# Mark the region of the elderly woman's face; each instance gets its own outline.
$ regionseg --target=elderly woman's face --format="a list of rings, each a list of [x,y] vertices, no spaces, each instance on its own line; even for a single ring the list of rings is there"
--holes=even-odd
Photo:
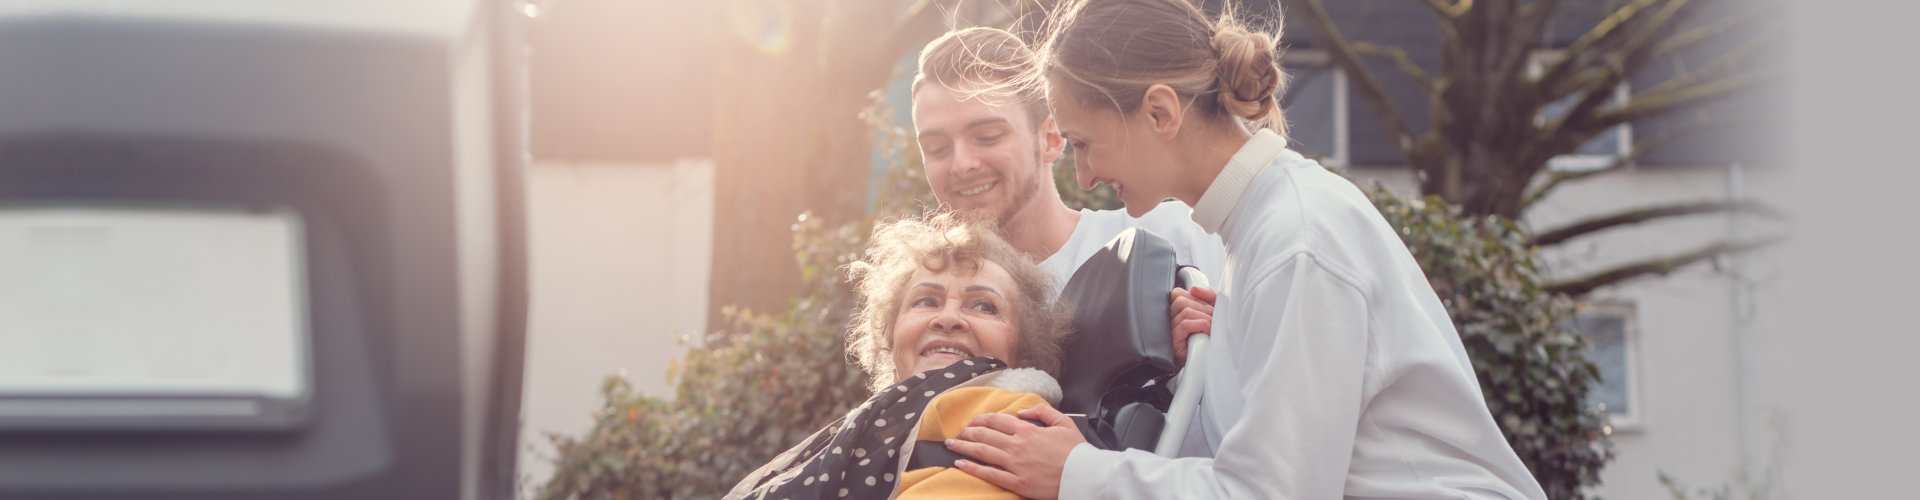
[[[942,368],[964,359],[977,356],[990,356],[1018,366],[1019,361],[1013,358],[1018,340],[1017,312],[1014,305],[1018,291],[1012,277],[1004,267],[992,262],[983,262],[977,271],[966,265],[949,265],[942,273],[920,268],[908,282],[893,329],[892,347],[896,377],[903,379],[924,371]]]

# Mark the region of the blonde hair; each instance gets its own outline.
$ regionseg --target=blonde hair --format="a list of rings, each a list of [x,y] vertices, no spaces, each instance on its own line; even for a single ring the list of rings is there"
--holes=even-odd
[[[1011,299],[1016,325],[1015,359],[1003,360],[1014,366],[1036,368],[1057,376],[1063,346],[1070,329],[1068,312],[1054,300],[1051,274],[1000,238],[986,222],[962,219],[950,212],[877,224],[863,259],[847,266],[862,302],[848,331],[848,350],[858,365],[870,375],[872,388],[878,392],[907,374],[897,374],[891,360],[893,325],[900,312],[900,302],[914,273],[921,268],[940,273],[958,265],[977,273],[983,262],[994,262],[1007,270],[1017,289]]]
[[[1076,0],[1051,20],[1038,69],[1050,81],[1068,84],[1087,106],[1111,105],[1124,113],[1138,109],[1148,88],[1158,83],[1171,87],[1184,103],[1211,117],[1242,120],[1253,127],[1271,128],[1284,136],[1287,129],[1276,96],[1284,88],[1286,77],[1278,64],[1278,22],[1273,32],[1254,30],[1237,19],[1230,6],[1214,21],[1193,4],[1180,0]]]
[[[932,41],[922,50],[911,90],[916,96],[924,83],[932,82],[948,90],[969,98],[986,96],[1007,99],[1025,109],[1031,127],[1039,127],[1049,113],[1042,87],[1015,84],[1034,72],[1036,55],[1023,40],[1008,31],[987,27],[974,27],[950,32]]]

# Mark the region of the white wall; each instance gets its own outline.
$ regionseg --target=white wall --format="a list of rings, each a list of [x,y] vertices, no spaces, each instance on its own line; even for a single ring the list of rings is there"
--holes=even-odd
[[[1771,449],[1774,434],[1768,424],[1772,409],[1755,400],[1754,371],[1768,369],[1748,362],[1745,389],[1741,387],[1734,304],[1734,258],[1692,265],[1664,278],[1650,277],[1594,292],[1590,299],[1628,301],[1637,309],[1638,422],[1618,426],[1612,436],[1617,458],[1602,471],[1603,485],[1595,492],[1602,498],[1670,498],[1657,476],[1663,472],[1692,487],[1718,486],[1732,480],[1743,466],[1741,449],[1760,466]],[[1723,166],[1688,168],[1640,168],[1568,183],[1529,212],[1528,224],[1539,231],[1587,217],[1658,204],[1726,198],[1729,193],[1729,170]],[[1728,237],[1731,223],[1727,215],[1704,215],[1663,220],[1619,228],[1570,241],[1543,256],[1556,279],[1571,278],[1626,262],[1693,249]],[[1740,259],[1741,273],[1751,285],[1754,308],[1745,336],[1748,353],[1770,341],[1769,335],[1789,334],[1776,326],[1784,312],[1778,248],[1753,252]],[[1781,172],[1749,168],[1742,172],[1747,197],[1777,201],[1785,188]],[[1355,169],[1348,174],[1366,186],[1376,179],[1397,193],[1413,193],[1413,179],[1402,169]],[[1784,222],[1747,218],[1748,235],[1780,234],[1789,229]],[[1748,393],[1746,443],[1741,442],[1741,391]]]
[[[686,352],[678,337],[705,329],[713,222],[713,182],[711,160],[701,159],[659,164],[536,163],[528,177],[530,304],[519,464],[523,493],[545,482],[552,472],[553,451],[544,435],[557,432],[578,437],[593,426],[592,413],[601,407],[600,382],[609,375],[625,374],[642,393],[671,397],[665,374],[670,359]]]

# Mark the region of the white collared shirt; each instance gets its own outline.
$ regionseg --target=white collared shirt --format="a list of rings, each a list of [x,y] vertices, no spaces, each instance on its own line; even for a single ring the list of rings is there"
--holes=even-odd
[[[1506,442],[1484,403],[1467,354],[1445,311],[1406,247],[1364,195],[1350,182],[1284,147],[1286,141],[1270,131],[1261,131],[1239,150],[1197,203],[1191,216],[1208,232],[1220,234],[1228,252],[1227,269],[1219,281],[1212,356],[1197,369],[1208,369],[1198,422],[1215,458],[1162,458],[1140,450],[1115,452],[1077,446],[1066,463],[1059,495],[1063,498],[1538,498],[1546,496]]]

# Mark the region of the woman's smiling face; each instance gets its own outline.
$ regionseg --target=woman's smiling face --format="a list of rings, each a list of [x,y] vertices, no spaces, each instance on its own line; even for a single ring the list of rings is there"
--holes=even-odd
[[[1153,145],[1153,135],[1146,119],[1136,113],[1124,113],[1114,107],[1087,105],[1071,86],[1050,81],[1048,99],[1055,121],[1063,137],[1072,149],[1077,182],[1082,189],[1091,189],[1100,184],[1112,186],[1132,217],[1141,217],[1167,198],[1170,179],[1164,179],[1173,169],[1164,168],[1167,161]]]
[[[938,272],[921,267],[906,284],[908,288],[898,305],[899,313],[894,323],[891,343],[897,379],[904,379],[925,371],[943,368],[961,360],[977,356],[990,356],[1017,367],[1021,363],[1014,358],[1018,342],[1018,315],[1014,305],[1018,290],[1012,277],[1004,267],[990,261],[982,261],[977,269],[955,262]]]

